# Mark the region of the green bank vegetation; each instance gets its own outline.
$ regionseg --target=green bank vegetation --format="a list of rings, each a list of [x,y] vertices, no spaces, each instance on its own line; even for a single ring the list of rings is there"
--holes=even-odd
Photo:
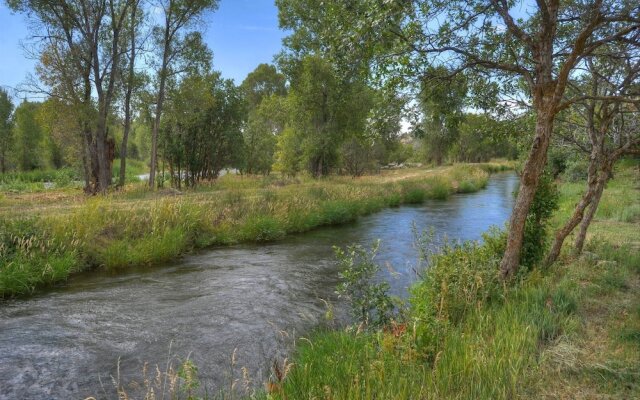
[[[319,226],[344,223],[386,207],[422,202],[427,199],[445,199],[453,193],[479,190],[486,185],[490,171],[506,170],[511,166],[505,162],[473,165],[457,165],[432,170],[414,169],[391,171],[384,174],[355,179],[335,176],[319,180],[309,178],[257,177],[223,176],[215,184],[184,193],[173,191],[150,192],[140,185],[131,185],[125,190],[106,197],[85,198],[62,191],[45,196],[17,194],[13,197],[8,194],[0,200],[0,256],[3,266],[0,270],[0,297],[31,293],[39,287],[65,279],[72,273],[96,267],[115,269],[138,265],[149,265],[169,260],[193,249],[249,241],[265,242],[280,239],[287,234],[307,231]]]
[[[640,244],[637,232],[640,224],[640,179],[637,161],[623,163],[602,199],[601,207],[591,228],[585,253],[578,258],[563,253],[559,264],[551,268],[534,267],[520,275],[515,283],[507,285],[498,276],[499,259],[504,249],[504,234],[495,231],[484,236],[484,244],[446,245],[439,254],[429,256],[431,265],[426,274],[411,290],[410,305],[405,315],[382,329],[356,329],[320,331],[305,340],[300,340],[287,377],[269,385],[271,398],[322,399],[502,399],[525,398],[604,398],[627,399],[640,397],[640,370]],[[551,226],[557,226],[569,215],[580,194],[579,183],[563,183],[560,188],[559,210],[552,219]]]

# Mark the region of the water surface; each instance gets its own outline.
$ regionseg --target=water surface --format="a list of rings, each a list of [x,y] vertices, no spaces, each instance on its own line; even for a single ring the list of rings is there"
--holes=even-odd
[[[486,189],[476,193],[456,195],[445,201],[429,201],[422,205],[388,209],[346,225],[321,229],[266,245],[243,245],[213,249],[183,258],[171,265],[129,271],[124,274],[91,273],[75,277],[66,284],[31,298],[0,303],[0,399],[83,399],[90,396],[116,398],[110,376],[116,376],[118,360],[123,383],[140,379],[144,362],[163,367],[168,355],[192,358],[199,367],[203,381],[210,393],[229,385],[232,379],[241,377],[240,367],[247,367],[254,382],[261,383],[267,379],[274,359],[282,360],[291,350],[292,338],[303,335],[323,322],[327,301],[336,305],[338,315],[343,315],[345,307],[334,295],[338,275],[331,246],[358,243],[368,245],[381,238],[380,260],[393,266],[393,271],[385,270],[381,278],[389,280],[394,294],[405,295],[406,289],[415,279],[416,252],[412,224],[423,230],[433,227],[438,234],[461,240],[477,239],[492,225],[503,226],[511,210],[518,177],[511,173],[493,174]],[[236,365],[231,367],[231,355],[236,350]]]

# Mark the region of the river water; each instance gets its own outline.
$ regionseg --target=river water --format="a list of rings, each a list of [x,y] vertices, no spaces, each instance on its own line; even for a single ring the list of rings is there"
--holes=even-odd
[[[183,258],[170,265],[129,271],[115,275],[95,272],[74,277],[68,283],[33,297],[0,303],[0,399],[53,399],[116,398],[112,378],[120,372],[121,382],[140,381],[144,363],[157,364],[164,370],[167,358],[191,358],[198,365],[202,381],[209,393],[228,387],[233,379],[241,378],[240,367],[247,367],[253,382],[259,385],[267,379],[273,360],[283,360],[291,350],[293,338],[300,337],[325,321],[326,301],[334,303],[338,317],[345,315],[345,305],[335,298],[337,272],[332,246],[358,243],[369,245],[377,239],[382,241],[379,260],[393,267],[382,271],[381,279],[388,279],[394,294],[402,296],[415,277],[417,252],[414,246],[413,223],[420,230],[434,228],[437,234],[460,240],[478,239],[492,225],[503,226],[510,213],[518,178],[510,172],[492,176],[486,189],[476,193],[455,195],[444,201],[431,200],[421,205],[387,209],[347,225],[320,229],[266,245],[243,245],[212,249]],[[235,366],[230,364],[235,350]]]

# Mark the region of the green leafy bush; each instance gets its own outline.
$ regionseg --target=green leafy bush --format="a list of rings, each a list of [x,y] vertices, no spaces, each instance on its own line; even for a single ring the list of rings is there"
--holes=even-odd
[[[459,324],[470,311],[480,307],[493,300],[501,298],[503,291],[498,271],[501,253],[496,251],[501,248],[502,237],[500,231],[493,231],[485,236],[485,245],[475,242],[454,243],[446,242],[436,250],[432,243],[433,233],[421,235],[417,240],[423,262],[427,262],[429,266],[424,277],[411,288],[411,314],[415,320],[416,332],[416,343],[420,352],[428,359],[433,360],[440,349],[446,337],[445,332],[452,326]]]
[[[374,261],[381,242],[378,240],[369,251],[359,245],[351,245],[344,250],[338,247],[333,247],[340,266],[340,276],[342,280],[337,289],[339,296],[348,298],[350,302],[353,316],[357,322],[370,329],[380,328],[389,322],[393,316],[394,304],[388,293],[390,285],[385,281],[376,283],[374,280],[381,267]]]
[[[547,247],[548,231],[549,221],[553,214],[558,209],[559,195],[559,191],[550,172],[545,172],[540,178],[538,189],[532,203],[526,220],[524,238],[520,262],[524,266],[530,269],[536,265],[543,257]]]

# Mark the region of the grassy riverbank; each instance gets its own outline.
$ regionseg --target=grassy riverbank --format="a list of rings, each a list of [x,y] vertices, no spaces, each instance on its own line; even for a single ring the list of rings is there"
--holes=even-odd
[[[572,258],[567,250],[557,264],[548,269],[535,269],[522,277],[517,284],[505,287],[497,277],[497,265],[501,252],[501,241],[489,236],[485,246],[471,245],[446,248],[442,254],[433,258],[429,273],[412,289],[411,304],[406,322],[378,332],[329,331],[317,333],[306,340],[300,340],[288,377],[270,385],[271,397],[285,399],[427,399],[600,398],[627,399],[640,397],[640,181],[637,162],[627,162],[621,166],[605,192],[597,217],[590,229],[586,253],[579,258]],[[561,186],[560,208],[553,223],[558,224],[567,217],[584,185],[568,183]]]
[[[201,186],[192,191],[182,192],[167,189],[156,192],[148,192],[142,184],[131,185],[120,192],[104,197],[86,198],[75,189],[54,190],[43,193],[4,193],[0,195],[0,297],[32,293],[40,287],[65,279],[72,273],[96,267],[114,269],[165,262],[193,249],[249,241],[273,241],[292,233],[304,232],[319,226],[344,223],[386,207],[422,202],[426,199],[444,199],[453,193],[477,191],[486,185],[489,173],[510,168],[506,163],[458,165],[433,169],[413,169],[389,171],[379,175],[358,178],[334,177],[318,180],[302,178],[224,176],[214,184]]]

